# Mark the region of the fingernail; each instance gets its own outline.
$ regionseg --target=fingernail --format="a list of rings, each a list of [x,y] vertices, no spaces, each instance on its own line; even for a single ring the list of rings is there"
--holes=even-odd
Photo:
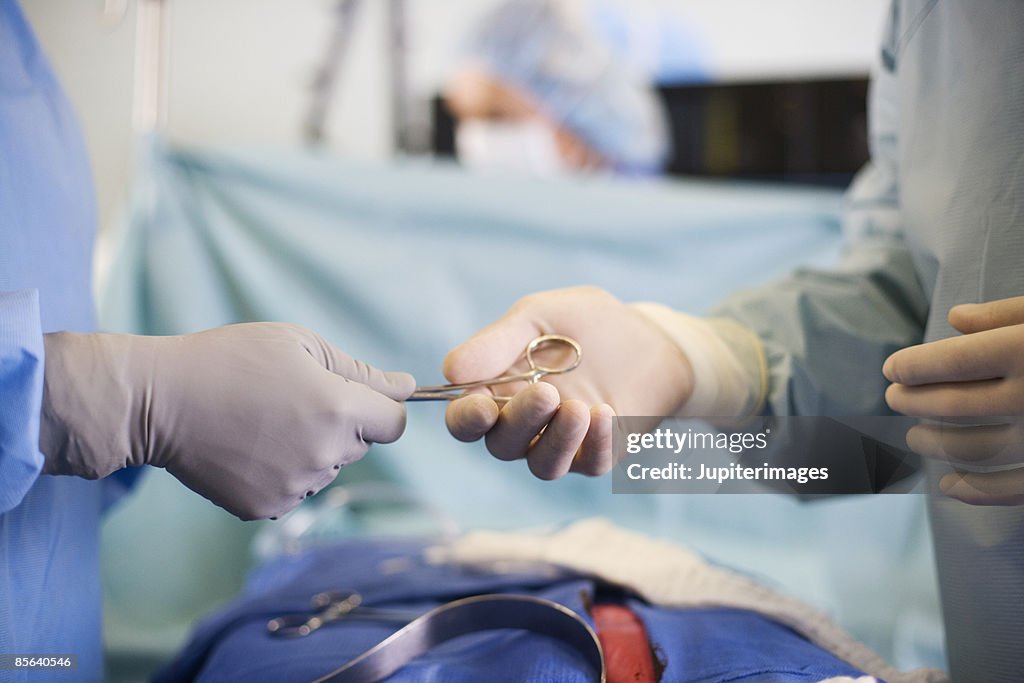
[[[951,322],[954,315],[961,317],[971,317],[978,314],[978,309],[982,308],[981,304],[969,303],[954,305],[949,311],[947,317]]]
[[[899,389],[902,385],[896,383],[888,385],[884,393],[884,400],[890,409],[898,413],[902,412],[905,407],[901,405]]]
[[[892,362],[891,356],[884,361],[881,371],[883,375],[886,379],[890,381],[894,381],[892,374]]]

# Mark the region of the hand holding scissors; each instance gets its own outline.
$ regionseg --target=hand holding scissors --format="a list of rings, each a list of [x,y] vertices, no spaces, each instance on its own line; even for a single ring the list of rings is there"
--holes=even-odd
[[[561,335],[549,334],[535,337],[526,347],[524,355],[529,367],[525,372],[503,375],[489,379],[455,384],[450,384],[417,388],[408,401],[454,400],[462,397],[465,391],[499,385],[523,382],[533,385],[548,375],[557,375],[570,372],[578,367],[582,360],[582,349],[579,343],[572,338]],[[568,364],[553,367],[540,364],[535,357],[541,349],[556,345],[568,347],[574,355]],[[492,400],[501,403],[507,402],[512,397],[493,395]]]
[[[608,293],[591,286],[538,293],[521,299],[501,318],[450,352],[445,362],[445,375],[466,395],[451,402],[445,416],[450,432],[458,439],[470,442],[484,437],[488,450],[500,460],[525,459],[533,475],[543,479],[557,479],[570,471],[593,476],[606,473],[612,465],[612,423],[615,415],[668,416],[687,398],[692,386],[692,371],[688,360],[670,339],[647,318]],[[550,342],[545,347],[526,347],[554,330],[559,340],[575,340],[576,363],[539,365],[537,355],[554,351]],[[586,350],[586,363],[579,363],[582,349]],[[493,397],[489,387],[502,393]]]

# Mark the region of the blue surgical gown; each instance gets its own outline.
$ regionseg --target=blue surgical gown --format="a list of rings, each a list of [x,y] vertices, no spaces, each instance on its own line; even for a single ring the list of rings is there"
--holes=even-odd
[[[124,482],[113,477],[103,481],[39,475],[43,459],[38,449],[44,366],[43,333],[58,330],[91,331],[94,325],[90,272],[96,210],[87,156],[73,113],[15,0],[0,0],[0,654],[76,654],[77,669],[64,674],[0,671],[0,680],[100,680],[103,676],[98,548],[98,524],[103,507]]]

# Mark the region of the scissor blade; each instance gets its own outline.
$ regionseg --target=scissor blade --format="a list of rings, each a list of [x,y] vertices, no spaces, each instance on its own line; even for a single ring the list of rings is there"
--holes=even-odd
[[[466,394],[454,393],[449,393],[445,391],[439,391],[434,387],[426,387],[422,389],[417,389],[406,401],[451,401],[462,397]],[[507,402],[511,398],[504,396],[489,396],[493,401],[501,405]]]

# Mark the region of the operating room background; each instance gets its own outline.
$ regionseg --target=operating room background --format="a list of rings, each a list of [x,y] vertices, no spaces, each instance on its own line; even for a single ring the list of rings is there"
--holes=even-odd
[[[302,123],[310,103],[310,87],[332,27],[335,0],[172,0],[166,138],[192,148],[294,148],[302,146]],[[647,0],[629,3],[639,46],[644,47],[645,23],[667,7],[691,27],[707,78],[716,81],[778,80],[828,76],[865,76],[876,47],[885,0],[781,0],[767,3],[750,0]],[[121,20],[108,23],[97,0],[22,0],[82,119],[96,177],[101,227],[111,233],[137,175],[133,152],[139,150],[132,126],[135,3],[129,3]],[[364,1],[327,124],[326,150],[355,162],[387,163],[397,156],[388,79],[388,43],[384,0]],[[409,94],[425,119],[430,98],[435,96],[461,36],[475,16],[495,0],[409,0]],[[230,535],[194,534],[197,540],[191,551],[208,559],[164,584],[166,596],[152,603],[177,602],[191,619],[197,606],[204,610],[236,589],[249,552],[250,531]],[[416,356],[393,354],[411,371],[439,361],[448,343],[499,310],[489,306],[515,299],[516,291],[488,292],[488,309],[450,306],[442,320],[431,320],[427,346],[421,333]],[[838,213],[837,194],[775,197],[785,208],[743,209],[748,219],[757,212],[758,227],[788,223],[789,232],[774,248],[785,251],[785,240],[798,241],[797,216],[816,227],[818,213],[832,217]],[[402,193],[409,204],[448,195],[430,189],[432,183],[454,183],[450,175],[424,174],[417,193],[397,183],[410,172],[379,171],[380,182],[367,191],[358,183],[371,175],[360,166],[343,166],[334,178],[351,178],[352,185],[390,210],[388,192]],[[676,217],[685,214],[691,224],[707,209],[675,202],[694,201],[670,190],[650,190],[658,196],[646,210],[645,225],[657,208],[656,225],[676,227]],[[167,632],[143,633],[139,620],[107,625],[123,649],[139,650],[154,633],[166,648],[183,635],[178,622]],[[260,295],[281,305],[277,317],[298,316],[313,326],[315,298],[292,305],[273,281]],[[191,494],[178,488],[146,488],[145,511],[172,510]],[[432,267],[443,273],[459,251],[489,240],[468,237],[456,248],[417,253],[417,259],[429,253]],[[290,156],[267,155],[248,167],[273,174],[292,163],[306,173],[316,170]],[[285,233],[292,225],[277,225],[276,216],[306,218],[289,203],[275,215],[273,198],[259,196],[260,215]],[[372,335],[349,329],[340,337],[356,353],[377,353]],[[216,188],[233,176],[200,154],[195,167],[212,171],[204,186]],[[190,500],[229,530],[252,530],[192,495]],[[871,565],[879,556],[849,568],[844,576],[866,583],[886,568]],[[421,332],[412,309],[397,321],[382,313],[379,318],[413,336]],[[204,291],[195,282],[182,283],[179,302],[190,307]],[[124,582],[133,605],[150,587],[145,581]],[[550,226],[580,233],[584,220],[564,216]],[[492,186],[494,213],[513,204],[509,194]],[[179,599],[185,583],[199,581],[191,603]],[[494,477],[506,475],[499,463],[479,462]],[[430,434],[448,447],[443,428],[435,419]],[[346,263],[353,281],[368,282],[355,263]],[[116,539],[131,538],[122,519],[114,523]],[[307,190],[312,180],[296,172],[290,179]],[[403,286],[391,285],[387,295],[403,301]],[[162,269],[155,249],[154,271],[173,272],[173,264]],[[229,554],[239,558],[237,565],[214,562]],[[620,276],[639,292],[644,281]],[[452,203],[456,215],[478,209]],[[625,189],[619,203],[629,206],[633,191]],[[738,511],[724,522],[739,525],[743,516]],[[585,192],[580,191],[573,206],[586,206]],[[429,465],[421,460],[409,466],[411,473]],[[138,497],[120,509],[143,507]],[[836,508],[824,515],[842,516],[849,511]],[[371,311],[385,300],[370,297]],[[182,539],[163,538],[170,549]],[[192,169],[178,160],[167,167]],[[378,239],[355,228],[354,236]],[[212,315],[208,324],[227,322]],[[561,285],[553,276],[543,285]],[[555,191],[532,189],[532,196]],[[801,207],[790,213],[789,201]],[[165,290],[176,289],[171,277]],[[471,458],[472,446],[461,451]]]
[[[303,119],[310,104],[310,88],[332,28],[336,0],[171,0],[166,133],[177,142],[201,146],[251,143],[288,146],[301,144]],[[628,3],[631,47],[642,66],[657,22],[670,15],[696,35],[708,77],[717,81],[746,81],[865,75],[876,47],[885,0],[632,0],[592,0],[609,7],[608,14]],[[114,221],[133,174],[132,88],[136,1],[106,0],[111,12],[105,13],[103,0],[21,0],[79,115],[93,165],[102,228]],[[327,147],[356,159],[383,160],[395,154],[388,71],[387,3],[382,0],[363,1],[327,124]],[[435,95],[465,31],[495,0],[407,0],[409,89],[415,115],[425,124],[431,97]],[[669,47],[689,55],[690,48]]]

